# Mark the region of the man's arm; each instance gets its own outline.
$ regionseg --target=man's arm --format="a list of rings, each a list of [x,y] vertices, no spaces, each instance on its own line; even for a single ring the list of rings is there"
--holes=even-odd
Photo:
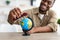
[[[49,26],[46,26],[42,27],[35,27],[31,30],[26,33],[32,34],[30,33],[37,33],[48,32],[52,32],[52,30]]]
[[[52,16],[47,25],[42,27],[33,27],[32,30],[28,31],[28,33],[32,33],[41,32],[51,32],[55,31],[53,32],[57,31],[57,20],[56,15],[53,11],[52,14]]]
[[[37,27],[35,28],[35,32],[52,32],[52,30],[49,26],[45,26],[43,27]]]
[[[19,24],[21,20],[23,17],[24,16],[26,16],[32,18],[32,14],[31,16],[28,16],[32,13],[32,9],[28,9],[21,12],[22,11],[18,8],[15,8],[13,9],[9,12],[8,19],[7,21],[11,24]],[[28,13],[27,14],[27,15],[24,14]]]
[[[28,34],[33,33],[38,33],[47,32],[51,32],[55,31],[53,32],[57,31],[57,25],[55,23],[54,25],[52,24],[53,25],[49,24],[47,26],[39,27],[33,27],[32,30],[31,30],[26,33],[30,33]]]

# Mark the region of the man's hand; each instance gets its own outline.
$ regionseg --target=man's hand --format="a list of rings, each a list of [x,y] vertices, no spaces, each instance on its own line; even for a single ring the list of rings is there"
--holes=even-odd
[[[8,21],[9,22],[12,24],[15,20],[21,17],[21,10],[19,8],[15,8],[13,9],[9,12]]]
[[[29,34],[34,33],[46,32],[52,32],[52,30],[49,26],[46,26],[42,27],[33,27],[30,31],[26,32]]]

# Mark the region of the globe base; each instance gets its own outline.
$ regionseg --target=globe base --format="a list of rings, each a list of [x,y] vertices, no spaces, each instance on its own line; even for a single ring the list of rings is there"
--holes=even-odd
[[[30,34],[24,33],[23,36],[30,36]]]

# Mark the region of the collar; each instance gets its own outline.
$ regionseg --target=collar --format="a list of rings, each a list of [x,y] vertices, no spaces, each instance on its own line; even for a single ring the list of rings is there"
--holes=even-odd
[[[34,14],[37,15],[41,14],[42,13],[38,12],[36,13]],[[48,10],[45,15],[49,16],[48,15]]]

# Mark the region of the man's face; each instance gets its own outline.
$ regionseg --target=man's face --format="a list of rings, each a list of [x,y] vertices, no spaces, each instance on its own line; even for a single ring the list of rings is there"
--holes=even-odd
[[[54,0],[42,0],[39,8],[40,11],[44,12],[48,10],[53,6]]]

